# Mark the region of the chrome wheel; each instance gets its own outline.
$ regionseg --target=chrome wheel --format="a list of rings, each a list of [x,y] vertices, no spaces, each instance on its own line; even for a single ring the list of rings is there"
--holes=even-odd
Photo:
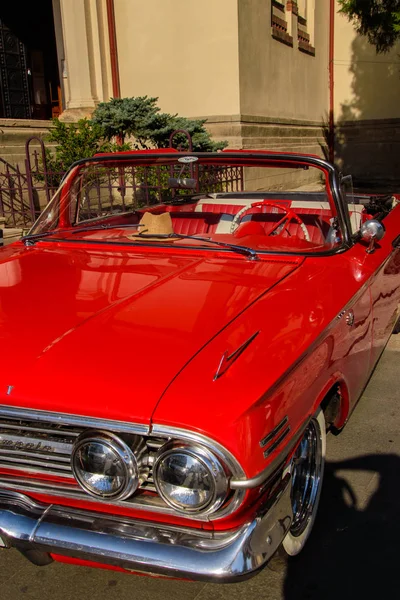
[[[323,452],[321,430],[319,422],[314,418],[308,426],[292,461],[292,490],[291,495],[292,499],[293,521],[289,532],[295,537],[301,536],[307,527],[316,509],[319,497],[319,493],[323,471]]]

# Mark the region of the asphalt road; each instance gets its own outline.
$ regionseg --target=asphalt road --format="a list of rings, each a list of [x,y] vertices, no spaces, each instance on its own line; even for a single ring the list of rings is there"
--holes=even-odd
[[[278,556],[257,576],[244,583],[223,585],[169,581],[54,563],[46,567],[34,567],[14,550],[0,551],[0,600],[87,600],[163,599],[167,597],[177,600],[237,600],[246,598],[269,600],[333,600],[391,598],[399,597],[398,566],[400,530],[399,508],[400,478],[400,334],[392,338],[363,396],[344,431],[337,437],[329,436],[326,472],[319,513],[313,533],[303,553],[290,561]]]

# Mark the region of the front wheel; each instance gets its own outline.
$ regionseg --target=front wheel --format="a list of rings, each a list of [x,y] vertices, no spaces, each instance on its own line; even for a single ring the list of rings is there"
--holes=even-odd
[[[288,469],[292,476],[292,488],[291,493],[293,516],[293,522],[283,542],[283,547],[287,554],[291,556],[297,555],[303,548],[311,532],[316,516],[321,492],[324,469],[326,448],[326,429],[323,411],[319,408],[317,412],[311,420],[305,431]]]

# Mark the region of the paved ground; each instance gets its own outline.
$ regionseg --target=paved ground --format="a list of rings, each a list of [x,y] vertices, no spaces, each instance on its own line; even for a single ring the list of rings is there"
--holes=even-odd
[[[162,599],[169,597],[175,600],[237,600],[250,598],[254,600],[307,600],[388,599],[399,597],[398,566],[400,530],[399,507],[400,481],[400,334],[392,338],[372,379],[345,430],[337,437],[330,436],[328,440],[328,461],[319,515],[314,531],[304,552],[298,557],[288,562],[278,556],[272,563],[253,579],[240,584],[216,585],[170,581],[120,574],[116,572],[55,564],[41,568],[33,566],[15,551],[0,551],[0,600],[87,600]]]

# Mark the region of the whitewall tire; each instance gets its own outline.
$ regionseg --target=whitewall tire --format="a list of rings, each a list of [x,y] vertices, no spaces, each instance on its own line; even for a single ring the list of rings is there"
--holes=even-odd
[[[303,548],[312,530],[317,512],[321,492],[324,469],[326,449],[326,426],[323,412],[320,407],[307,427],[299,445],[288,468],[292,475],[292,488],[291,493],[293,513],[293,521],[290,529],[283,541],[283,547],[287,554],[291,556],[297,555]]]

